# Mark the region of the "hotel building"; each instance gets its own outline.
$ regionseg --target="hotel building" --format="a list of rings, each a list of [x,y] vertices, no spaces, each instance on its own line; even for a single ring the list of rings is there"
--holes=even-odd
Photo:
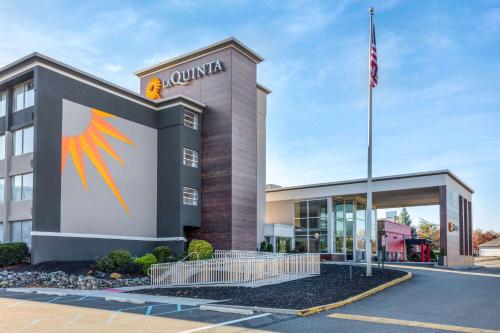
[[[122,248],[139,255],[159,245],[166,245],[181,253],[190,239],[207,239],[218,249],[237,249],[254,250],[266,237],[278,250],[285,248],[329,254],[333,259],[363,259],[366,183],[362,180],[265,190],[266,98],[271,91],[257,82],[257,65],[264,59],[235,38],[222,41],[135,72],[140,82],[140,93],[128,90],[38,53],[34,53],[0,68],[0,242],[24,241],[30,245],[32,261],[93,259],[115,249]],[[374,208],[433,204],[440,205],[442,245],[447,250],[450,265],[463,263],[471,259],[471,189],[449,171],[378,178],[374,182]]]

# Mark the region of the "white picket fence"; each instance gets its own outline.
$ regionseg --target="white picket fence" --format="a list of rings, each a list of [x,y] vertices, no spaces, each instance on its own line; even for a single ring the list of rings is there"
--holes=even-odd
[[[217,251],[214,259],[189,261],[158,264],[152,265],[149,271],[152,286],[180,286],[203,285],[256,285],[272,283],[320,274],[320,254],[276,254],[268,253],[264,255],[260,252],[242,251],[235,253],[237,251]]]
[[[226,258],[259,258],[268,257],[285,256],[288,254],[284,253],[264,252],[255,251],[241,250],[215,250],[213,254],[213,259]]]

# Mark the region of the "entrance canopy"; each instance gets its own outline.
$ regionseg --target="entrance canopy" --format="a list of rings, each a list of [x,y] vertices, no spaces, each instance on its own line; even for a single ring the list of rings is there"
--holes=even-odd
[[[274,186],[266,191],[266,224],[286,224],[294,227],[296,246],[311,252],[342,253],[355,259],[365,259],[364,249],[366,213],[365,209],[367,182],[366,178],[352,180],[288,187],[280,187]],[[449,170],[436,171],[379,177],[373,178],[373,209],[435,205],[440,205],[440,223],[441,247],[448,255],[450,265],[466,265],[472,262],[471,242],[472,228],[472,189]],[[372,241],[376,248],[376,226],[372,226]]]
[[[432,205],[439,205],[440,201],[439,192],[439,188],[446,185],[457,187],[463,192],[472,195],[473,190],[449,170],[436,171],[379,177],[373,178],[373,205],[377,208],[385,208],[419,206]],[[366,179],[357,179],[352,180],[297,186],[276,188],[268,189],[266,195],[266,201],[269,202],[331,196],[336,196],[346,198],[366,198],[366,191],[367,183]]]

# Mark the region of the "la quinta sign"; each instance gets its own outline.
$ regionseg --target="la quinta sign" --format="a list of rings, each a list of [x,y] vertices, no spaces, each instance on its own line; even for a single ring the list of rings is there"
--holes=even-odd
[[[195,80],[214,74],[224,71],[223,63],[218,59],[191,68],[182,70],[177,70],[171,73],[170,78],[162,81],[157,77],[152,77],[147,84],[145,92],[146,96],[152,99],[157,99],[161,97],[161,89],[164,88],[168,89],[178,85],[186,85]]]
[[[217,60],[202,64],[202,65],[179,71],[174,71],[171,75],[169,79],[163,81],[163,88],[170,88],[177,85],[184,85],[188,84],[192,81],[203,77],[207,75],[211,75],[225,70],[221,61],[217,59]]]

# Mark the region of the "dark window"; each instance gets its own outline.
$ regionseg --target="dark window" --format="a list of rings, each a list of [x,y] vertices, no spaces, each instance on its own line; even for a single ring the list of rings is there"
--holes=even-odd
[[[0,117],[2,117],[6,115],[7,106],[6,102],[6,98],[7,92],[5,91],[1,92],[0,93]]]
[[[473,233],[472,220],[471,203],[469,200],[468,205],[468,209],[469,219],[468,217],[469,223],[469,231],[468,229],[469,235],[469,255],[473,255],[473,249],[472,244],[473,246],[472,237]]]
[[[14,103],[13,108],[13,112],[16,112],[34,105],[34,85],[33,80],[31,80],[15,87],[13,95],[14,95],[13,100]]]
[[[191,111],[185,110],[184,113],[184,126],[197,130],[198,128],[198,114],[195,113]]]
[[[26,174],[17,175],[11,177],[12,194],[12,201],[28,200],[32,199],[33,187],[33,173],[28,173]]]
[[[468,202],[464,197],[463,201],[464,213],[464,219],[463,217],[464,223],[464,229],[463,233],[464,237],[463,239],[464,247],[464,255],[468,255],[469,251],[468,246],[469,243],[468,238],[469,238],[468,231],[468,223],[469,225],[468,216]]]
[[[196,168],[198,167],[198,152],[187,148],[184,148],[183,151],[183,163],[184,165]]]
[[[29,126],[22,129],[17,130],[13,132],[12,148],[13,156],[16,156],[24,154],[33,152],[34,134],[34,130],[33,126]]]
[[[191,188],[187,187],[184,187],[183,190],[183,203],[186,205],[198,206],[198,190],[196,189]]]
[[[463,217],[464,219],[463,212],[463,200],[462,196],[459,196],[459,251],[460,255],[463,255],[464,253],[464,246],[463,238],[464,240],[463,230],[464,224]]]

